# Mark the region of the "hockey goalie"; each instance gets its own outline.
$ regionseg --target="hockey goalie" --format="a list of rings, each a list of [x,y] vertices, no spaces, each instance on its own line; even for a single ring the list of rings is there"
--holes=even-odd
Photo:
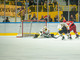
[[[54,37],[54,34],[50,34],[50,30],[47,29],[47,26],[45,26],[40,30],[39,34],[35,34],[34,38],[49,38]]]

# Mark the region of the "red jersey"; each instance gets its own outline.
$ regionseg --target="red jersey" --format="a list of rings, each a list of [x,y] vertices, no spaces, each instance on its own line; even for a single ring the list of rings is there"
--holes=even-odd
[[[72,21],[67,21],[66,23],[70,28],[73,23],[74,25],[74,22]]]

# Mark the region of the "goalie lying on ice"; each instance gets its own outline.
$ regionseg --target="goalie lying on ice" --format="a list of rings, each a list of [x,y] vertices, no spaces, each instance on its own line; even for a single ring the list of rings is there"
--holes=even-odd
[[[35,34],[34,38],[47,38],[54,37],[54,34],[50,34],[50,29],[49,31],[45,25],[40,32],[38,33],[40,34]]]

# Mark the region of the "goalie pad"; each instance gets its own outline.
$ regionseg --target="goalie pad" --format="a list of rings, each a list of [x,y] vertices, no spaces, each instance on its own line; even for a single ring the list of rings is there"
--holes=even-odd
[[[53,36],[54,38],[54,34],[50,34],[52,38]]]
[[[34,38],[38,38],[39,34],[35,34],[34,37]]]

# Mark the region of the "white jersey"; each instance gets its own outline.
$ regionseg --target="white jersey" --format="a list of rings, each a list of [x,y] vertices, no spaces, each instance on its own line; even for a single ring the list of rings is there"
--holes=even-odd
[[[65,25],[67,29],[68,30],[69,30],[69,26],[65,23]]]
[[[64,26],[68,29],[66,30],[69,30],[69,26],[65,23],[60,23],[57,28],[59,29],[57,30],[62,30],[63,25],[66,25]]]
[[[59,30],[63,29],[62,28],[61,24],[58,24],[58,28],[57,26],[58,30]]]
[[[46,31],[44,28],[41,30],[39,30],[43,32],[41,33],[49,33],[49,32],[48,28]]]
[[[45,28],[42,28],[39,33],[40,35],[45,34],[43,35],[47,34],[45,35],[49,34],[49,30],[47,29],[46,31]]]

